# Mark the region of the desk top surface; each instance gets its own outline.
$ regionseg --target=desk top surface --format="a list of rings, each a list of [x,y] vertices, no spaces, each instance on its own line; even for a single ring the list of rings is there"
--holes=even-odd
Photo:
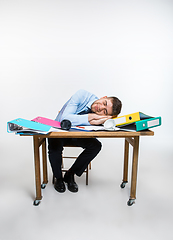
[[[47,134],[45,134],[33,135],[35,136],[43,138],[118,138],[129,137],[146,136],[153,136],[154,134],[154,132],[150,130],[146,130],[148,131],[133,132],[119,131],[92,131],[88,132],[86,131],[77,131],[59,132],[51,132]]]

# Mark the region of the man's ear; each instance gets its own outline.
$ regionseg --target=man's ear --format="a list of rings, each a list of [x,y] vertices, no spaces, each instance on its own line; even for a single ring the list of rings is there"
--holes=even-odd
[[[107,98],[107,96],[103,96],[105,97],[101,97],[101,100],[103,98]]]

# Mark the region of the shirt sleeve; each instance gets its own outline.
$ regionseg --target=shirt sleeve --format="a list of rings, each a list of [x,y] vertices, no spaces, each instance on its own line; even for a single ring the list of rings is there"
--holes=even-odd
[[[62,116],[60,110],[59,119],[57,120],[61,121],[65,119],[71,121],[73,127],[74,126],[87,125],[91,125],[88,121],[88,114],[80,115],[77,114],[77,110],[79,105],[84,101],[85,97],[84,93],[86,92],[84,90],[80,90],[74,94],[68,102],[68,103],[63,111]]]

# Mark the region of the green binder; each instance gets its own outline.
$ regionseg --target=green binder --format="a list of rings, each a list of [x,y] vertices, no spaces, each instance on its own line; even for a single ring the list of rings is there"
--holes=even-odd
[[[128,124],[119,126],[120,129],[130,131],[139,131],[146,130],[150,128],[156,127],[161,125],[161,117],[156,117],[154,118],[155,117],[151,118],[135,122],[135,123]]]

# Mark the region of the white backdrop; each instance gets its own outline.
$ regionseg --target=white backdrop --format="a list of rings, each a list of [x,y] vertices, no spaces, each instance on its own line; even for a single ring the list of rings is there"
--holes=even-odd
[[[173,99],[172,95],[173,85],[173,2],[169,0],[148,0],[144,1],[136,0],[92,0],[84,1],[74,0],[36,0],[24,1],[0,0],[0,100],[1,112],[0,137],[1,173],[0,178],[5,179],[7,163],[16,170],[20,168],[13,158],[23,159],[27,152],[32,157],[30,138],[21,138],[7,133],[6,128],[7,121],[20,117],[30,119],[40,115],[46,117],[54,119],[65,101],[80,88],[85,89],[94,93],[99,97],[114,95],[120,98],[123,103],[122,115],[134,112],[141,111],[149,115],[162,117],[162,126],[155,129],[155,136],[146,138],[142,147],[144,152],[149,147],[153,155],[158,151],[162,153],[165,163],[168,156],[172,156],[172,122],[173,116],[172,109]],[[110,140],[104,140],[105,147]],[[168,161],[169,169],[173,164]]]
[[[75,1],[6,1],[0,0],[0,29],[1,33],[0,44],[0,73],[1,127],[0,125],[3,145],[11,138],[6,132],[6,122],[19,117],[31,119],[39,115],[54,119],[63,104],[76,90],[82,88],[94,93],[99,97],[113,95],[118,96],[123,102],[122,115],[138,111],[154,116],[162,116],[163,124],[161,128],[156,129],[157,135],[155,139],[161,136],[167,137],[170,133],[173,114],[171,110],[172,102],[172,90],[173,84],[172,79],[173,73],[172,69],[173,57],[173,1],[126,1]]]

